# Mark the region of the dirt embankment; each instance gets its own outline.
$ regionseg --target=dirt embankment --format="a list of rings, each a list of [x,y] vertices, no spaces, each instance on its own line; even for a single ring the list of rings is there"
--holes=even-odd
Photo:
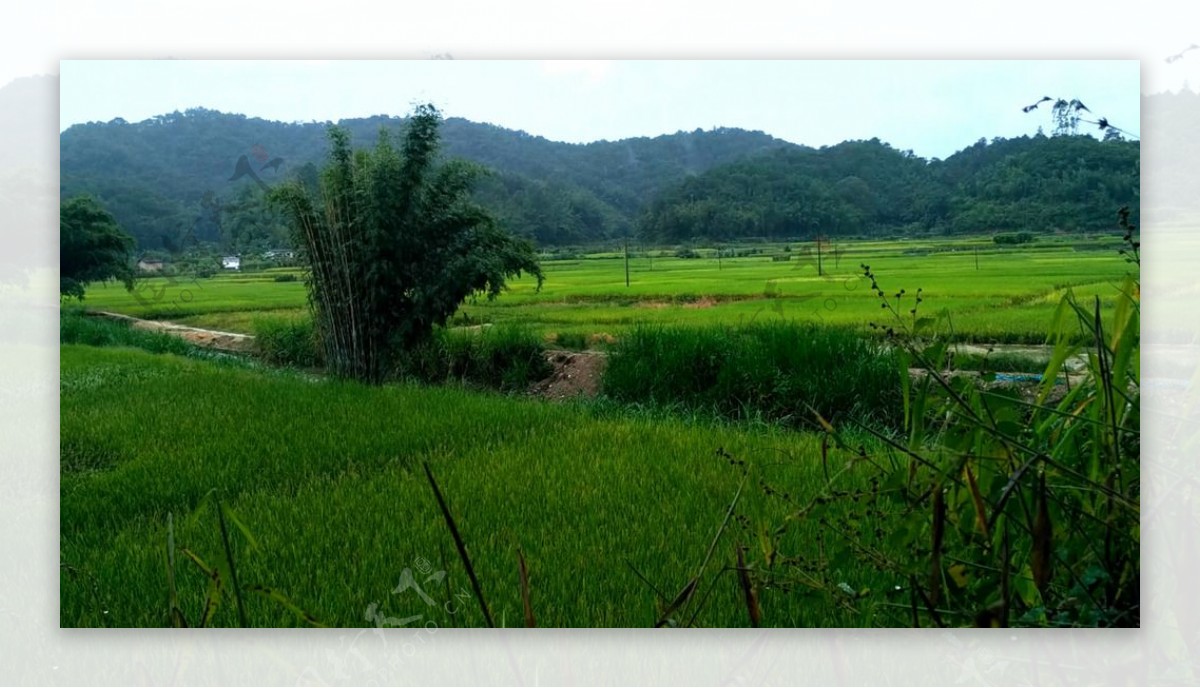
[[[164,332],[181,338],[197,346],[233,353],[249,353],[253,351],[254,336],[245,334],[225,332],[185,326],[167,321],[144,320],[125,315],[108,312],[94,312],[90,315],[127,322],[134,328],[142,330]]]
[[[575,352],[562,350],[551,350],[546,352],[546,358],[553,368],[553,373],[547,378],[530,386],[530,394],[552,400],[564,400],[581,396],[594,397],[599,393],[601,377],[606,358],[604,353],[592,351]]]
[[[531,395],[555,401],[596,396],[600,393],[602,375],[608,356],[602,351],[547,350],[545,355],[552,368],[552,373],[546,378],[530,386],[529,391]],[[131,327],[151,331],[165,332],[201,347],[232,353],[246,354],[254,352],[254,339],[252,335],[211,330],[181,325],[167,321],[144,320],[112,312],[93,312],[92,315],[128,322]],[[1067,389],[1082,382],[1086,375],[1081,370],[1084,362],[1072,360],[1067,367],[1070,372],[1069,380],[1063,380],[1050,397],[1052,402],[1060,398]],[[1037,382],[1032,376],[1016,374],[1002,375],[992,386],[1013,385],[1031,394],[1037,387]],[[992,350],[1030,355],[1047,354],[1049,347],[997,346]],[[959,345],[961,352],[982,353],[989,349],[981,346]],[[596,340],[611,343],[616,340],[610,334],[594,335]],[[925,370],[913,369],[909,372],[915,379],[927,374]],[[956,371],[950,375],[979,375],[972,371]]]

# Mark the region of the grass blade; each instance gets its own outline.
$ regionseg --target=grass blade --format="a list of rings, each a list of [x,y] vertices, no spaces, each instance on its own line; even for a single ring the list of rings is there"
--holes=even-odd
[[[169,619],[172,626],[177,628],[187,627],[188,625],[179,605],[175,575],[175,543],[172,513],[167,514],[167,550],[166,554],[169,591]]]
[[[656,623],[654,628],[659,628],[667,624],[672,614],[689,600],[694,592],[697,584],[697,578],[692,578],[677,595],[675,599],[663,611]]]
[[[942,488],[939,484],[933,489],[932,510],[931,556],[928,606],[932,607],[939,600],[942,583],[942,548],[945,530],[946,510]]]
[[[691,601],[693,592],[700,581],[722,535],[726,529],[739,501],[748,475],[743,477],[719,527],[694,578],[689,585],[691,590],[682,601],[685,612]],[[689,627],[694,621],[699,612],[699,608],[688,621]]]
[[[654,592],[660,602],[666,602],[666,596],[643,574],[626,558],[625,562],[628,568],[646,585]]]
[[[1030,566],[1035,584],[1039,591],[1044,594],[1051,577],[1052,553],[1052,526],[1049,514],[1045,472],[1039,476],[1039,483],[1037,501],[1037,509],[1033,525],[1033,540],[1030,561]]]
[[[985,539],[988,538],[988,534],[986,510],[985,504],[976,479],[969,465],[965,463],[964,470],[967,484],[973,503],[976,515],[976,525]]]
[[[259,546],[256,539],[248,528],[226,504],[221,503],[220,507],[223,514],[242,534],[248,542],[252,550],[258,550]]]
[[[445,521],[455,543],[461,560],[466,570],[475,595],[489,627],[495,627],[492,616],[484,597],[477,577],[464,543],[451,513],[446,503],[427,462],[423,462],[424,470],[443,515]]]
[[[761,627],[761,610],[758,599],[757,591],[751,581],[744,559],[743,548],[739,545],[736,549],[738,578],[743,594],[752,627]]]
[[[217,513],[220,532],[223,548],[230,574],[240,627],[247,627],[247,622],[239,584],[236,571],[233,553],[228,536],[228,531],[223,514],[225,510],[219,499]]]
[[[315,627],[323,628],[326,627],[311,614],[303,609],[293,602],[285,595],[277,590],[268,587],[256,585],[250,585],[247,589],[279,604],[309,625]]]
[[[518,548],[518,558],[521,589],[521,595],[524,613],[526,627],[531,628],[536,627],[536,621],[531,604],[528,574],[526,563],[522,552]]]
[[[218,569],[209,566],[197,555],[185,548],[181,551],[200,568],[209,580],[208,588],[201,615],[197,626],[203,628],[208,625],[220,604],[224,586]]]

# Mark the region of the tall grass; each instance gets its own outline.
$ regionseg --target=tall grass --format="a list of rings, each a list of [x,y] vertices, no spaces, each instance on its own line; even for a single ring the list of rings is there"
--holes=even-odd
[[[549,375],[552,369],[544,354],[546,347],[543,339],[531,329],[517,325],[504,325],[474,330],[439,329],[425,343],[403,353],[399,358],[396,374],[401,377],[429,383],[457,383],[508,391],[520,391]]]
[[[64,567],[59,620],[63,626],[166,626],[170,581],[164,547],[172,538],[166,515],[173,514],[173,541],[215,566],[235,557],[249,627],[294,626],[310,622],[252,590],[252,584],[276,590],[327,626],[372,626],[422,615],[408,630],[433,622],[440,627],[486,625],[421,465],[427,460],[450,507],[497,625],[520,625],[525,615],[518,551],[527,565],[529,596],[538,625],[550,627],[651,626],[661,617],[656,594],[633,570],[671,596],[695,575],[740,477],[714,450],[720,446],[741,459],[770,465],[769,476],[806,492],[820,480],[816,437],[773,430],[694,426],[668,419],[596,418],[585,409],[451,389],[395,385],[376,387],[327,379],[313,380],[125,349],[64,346],[62,352],[62,437],[64,445],[104,455],[105,461],[63,473],[60,554]],[[712,557],[687,618],[701,625],[744,625],[741,588],[718,564],[733,560],[724,538]],[[858,625],[867,622],[819,599],[785,597],[766,587],[761,592],[764,626]],[[208,577],[186,560],[175,573],[181,611],[191,624],[202,616]],[[764,521],[785,514],[750,483],[738,503],[738,514]],[[231,526],[228,549],[220,536],[210,492],[253,532],[256,547]],[[233,600],[227,597],[207,625],[240,625]],[[405,569],[436,604],[431,606],[414,590],[395,592]],[[801,524],[787,536],[797,548],[812,542],[813,527]],[[887,581],[851,579],[851,583],[879,588]],[[728,531],[747,541],[732,519]]]
[[[792,557],[768,537],[767,560],[750,559],[760,584],[818,583],[828,588],[831,577],[851,571],[875,571],[894,580],[892,599],[878,599],[850,587],[845,604],[860,608],[874,607],[887,624],[927,625],[1137,627],[1140,623],[1140,285],[1135,271],[1121,285],[1122,300],[1106,310],[1098,296],[1082,300],[1069,290],[1061,299],[1048,331],[1055,346],[1032,398],[1016,390],[993,388],[979,382],[990,377],[946,377],[941,370],[948,343],[917,334],[919,319],[910,330],[902,309],[877,287],[879,301],[895,318],[889,334],[900,352],[901,369],[917,366],[928,374],[904,386],[905,438],[878,436],[884,450],[870,452],[846,440],[831,425],[821,453],[837,456],[826,465],[862,466],[853,475],[831,474],[825,489],[798,507],[791,520],[816,520],[822,527],[819,558]],[[1089,334],[1085,377],[1052,402],[1056,381],[1068,359],[1080,354],[1079,332]],[[1131,264],[1139,260],[1125,208],[1120,212]],[[791,523],[758,525],[761,532],[783,533]],[[788,564],[769,571],[776,554]],[[875,285],[875,274],[864,264],[863,270]],[[903,512],[888,516],[899,505]]]
[[[255,352],[264,361],[273,365],[302,368],[312,368],[321,366],[324,361],[322,348],[314,330],[311,320],[302,318],[260,317],[253,322]]]
[[[802,425],[814,422],[809,406],[828,418],[896,425],[900,420],[901,386],[894,355],[875,340],[850,330],[803,323],[778,321],[736,328],[713,326],[695,328],[638,326],[616,344],[601,381],[605,395],[622,402],[684,407],[744,420],[761,419]]]
[[[413,381],[431,384],[457,384],[503,391],[521,391],[550,374],[551,368],[545,357],[546,346],[543,339],[530,328],[512,324],[472,329],[437,328],[428,340],[398,354],[393,368],[384,379]],[[300,368],[321,367],[325,352],[310,320],[306,318],[263,317],[254,320],[255,352],[263,361],[272,365]]]
[[[77,309],[63,309],[60,319],[60,344],[84,344],[94,346],[121,346],[137,348],[156,353],[171,353],[181,355],[190,355],[196,351],[196,347],[181,338],[159,331],[151,331],[134,328],[127,322],[108,318],[89,316]]]

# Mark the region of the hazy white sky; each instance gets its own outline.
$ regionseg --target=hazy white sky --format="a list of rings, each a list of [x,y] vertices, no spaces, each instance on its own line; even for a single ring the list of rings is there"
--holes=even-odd
[[[60,127],[120,117],[132,121],[196,106],[282,121],[322,121],[379,114],[404,115],[418,102],[433,102],[444,114],[526,131],[554,140],[576,142],[644,136],[720,126],[759,130],[796,143],[817,146],[873,136],[924,157],[945,157],[982,137],[1017,136],[1051,128],[1048,104],[1028,115],[1020,109],[1045,95],[1078,100],[1126,131],[1140,132],[1139,62],[1135,61],[754,61],[503,61],[499,60],[299,61],[70,61],[61,62]]]

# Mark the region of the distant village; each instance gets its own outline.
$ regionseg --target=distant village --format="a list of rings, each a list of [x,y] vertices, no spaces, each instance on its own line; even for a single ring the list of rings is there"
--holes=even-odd
[[[272,249],[252,257],[257,259],[254,264],[261,267],[269,267],[289,265],[297,258],[294,249]],[[172,262],[161,258],[149,256],[143,256],[136,262],[136,267],[139,272],[145,274],[163,273],[171,271]],[[238,254],[229,254],[219,256],[220,269],[227,271],[241,271],[246,265],[251,257]]]

